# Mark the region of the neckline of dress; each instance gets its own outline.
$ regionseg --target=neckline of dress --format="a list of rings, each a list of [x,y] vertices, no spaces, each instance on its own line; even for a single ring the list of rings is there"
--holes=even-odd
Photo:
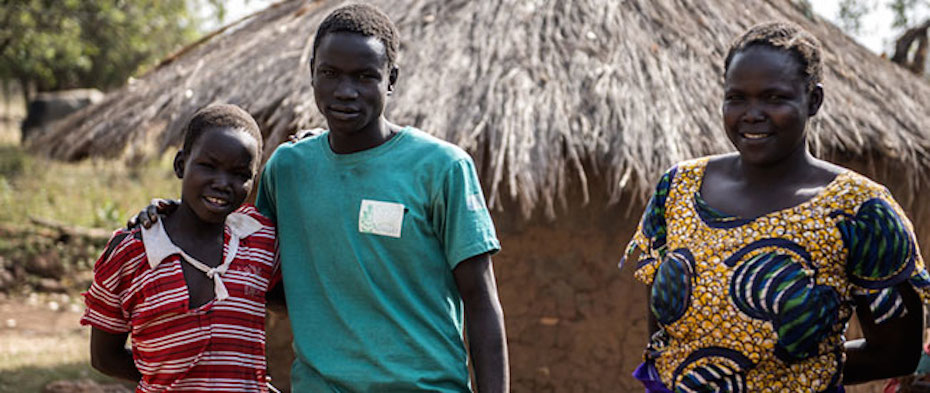
[[[724,212],[710,205],[703,197],[700,192],[702,187],[707,167],[711,157],[705,157],[695,169],[697,178],[696,187],[690,198],[691,206],[703,223],[713,228],[733,228],[745,225],[759,220],[763,218],[785,214],[800,209],[805,208],[824,198],[832,189],[838,186],[852,171],[845,169],[836,175],[832,180],[822,187],[816,194],[805,200],[794,205],[764,213],[753,217],[743,217]],[[725,219],[714,220],[714,218],[708,214],[703,215],[697,199],[700,199],[705,207],[719,214],[726,215]]]

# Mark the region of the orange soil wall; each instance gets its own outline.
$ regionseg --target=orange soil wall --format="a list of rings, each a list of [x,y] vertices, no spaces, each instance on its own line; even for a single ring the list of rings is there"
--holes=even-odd
[[[565,219],[521,225],[508,225],[506,217],[497,217],[503,249],[494,259],[505,316],[510,349],[513,392],[618,392],[637,391],[638,383],[629,375],[640,362],[644,345],[647,339],[645,287],[634,281],[630,268],[617,269],[622,249],[634,229],[618,208],[603,213],[589,209],[577,209]]]

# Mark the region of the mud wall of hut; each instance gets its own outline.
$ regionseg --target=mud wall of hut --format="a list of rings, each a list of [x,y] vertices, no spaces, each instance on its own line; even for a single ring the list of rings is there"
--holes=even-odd
[[[510,354],[513,392],[624,392],[642,390],[629,374],[640,363],[647,336],[645,287],[633,280],[632,269],[617,269],[622,249],[635,228],[636,219],[630,219],[624,210],[619,208],[604,210],[604,201],[592,201],[587,208],[577,206],[553,221],[542,220],[521,224],[513,218],[500,213],[496,217],[503,249],[494,259],[500,294],[505,313]]]

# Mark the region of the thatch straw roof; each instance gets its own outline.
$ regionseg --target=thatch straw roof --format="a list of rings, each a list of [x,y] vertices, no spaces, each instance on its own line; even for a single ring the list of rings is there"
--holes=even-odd
[[[556,1],[532,0],[371,0],[396,20],[403,42],[400,53],[401,78],[388,109],[390,118],[401,124],[412,124],[469,150],[476,158],[492,204],[500,207],[502,198],[514,198],[526,213],[539,206],[551,216],[569,187],[588,192],[606,192],[614,202],[627,190],[645,195],[660,172],[677,160],[731,150],[721,128],[722,60],[729,42],[750,25],[768,20],[790,20],[819,36],[825,47],[826,104],[818,119],[814,148],[822,154],[842,156],[852,160],[881,160],[884,165],[909,172],[911,180],[921,178],[930,167],[930,85],[858,45],[838,29],[789,0],[590,0]],[[257,117],[272,146],[296,129],[323,126],[312,99],[307,62],[311,36],[324,16],[343,1],[285,1],[236,23],[169,59],[151,72],[33,140],[33,149],[69,161],[92,156],[140,156],[178,145],[183,122],[198,107],[218,101],[240,104]],[[604,176],[608,189],[587,190],[591,176]]]

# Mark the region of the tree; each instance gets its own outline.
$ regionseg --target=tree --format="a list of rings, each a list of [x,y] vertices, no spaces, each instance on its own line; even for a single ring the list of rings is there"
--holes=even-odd
[[[27,94],[31,90],[41,91],[81,87],[107,89],[122,85],[129,77],[168,53],[195,39],[200,33],[198,26],[201,20],[192,10],[204,4],[218,8],[216,14],[222,17],[222,0],[98,0],[94,1],[74,0],[0,0],[0,81],[17,80]]]
[[[847,31],[855,33],[859,31],[862,18],[868,14],[875,11],[881,6],[885,6],[891,11],[894,18],[890,26],[897,29],[903,29],[921,21],[915,21],[915,19],[920,13],[919,11],[930,9],[930,0],[839,0],[837,19],[840,25]]]
[[[892,26],[896,28],[905,28],[913,24],[914,20],[913,12],[922,7],[930,7],[930,1],[926,0],[892,0],[888,2],[888,6],[893,12],[895,18],[893,22]]]
[[[890,60],[917,74],[923,74],[926,69],[929,43],[928,31],[930,31],[930,17],[922,21],[916,18],[920,11],[930,9],[930,0],[887,0],[883,4],[890,9],[894,17],[891,27],[899,31],[899,35],[895,42],[894,53]],[[858,33],[861,26],[861,19],[866,15],[876,10],[879,5],[879,0],[841,0],[839,4],[838,20],[840,25],[846,30],[853,33]]]
[[[928,53],[928,41],[930,41],[928,34],[930,30],[930,18],[921,25],[910,28],[899,37],[896,42],[894,55],[892,56],[891,61],[896,63],[916,74],[921,75],[925,72],[926,68]]]

